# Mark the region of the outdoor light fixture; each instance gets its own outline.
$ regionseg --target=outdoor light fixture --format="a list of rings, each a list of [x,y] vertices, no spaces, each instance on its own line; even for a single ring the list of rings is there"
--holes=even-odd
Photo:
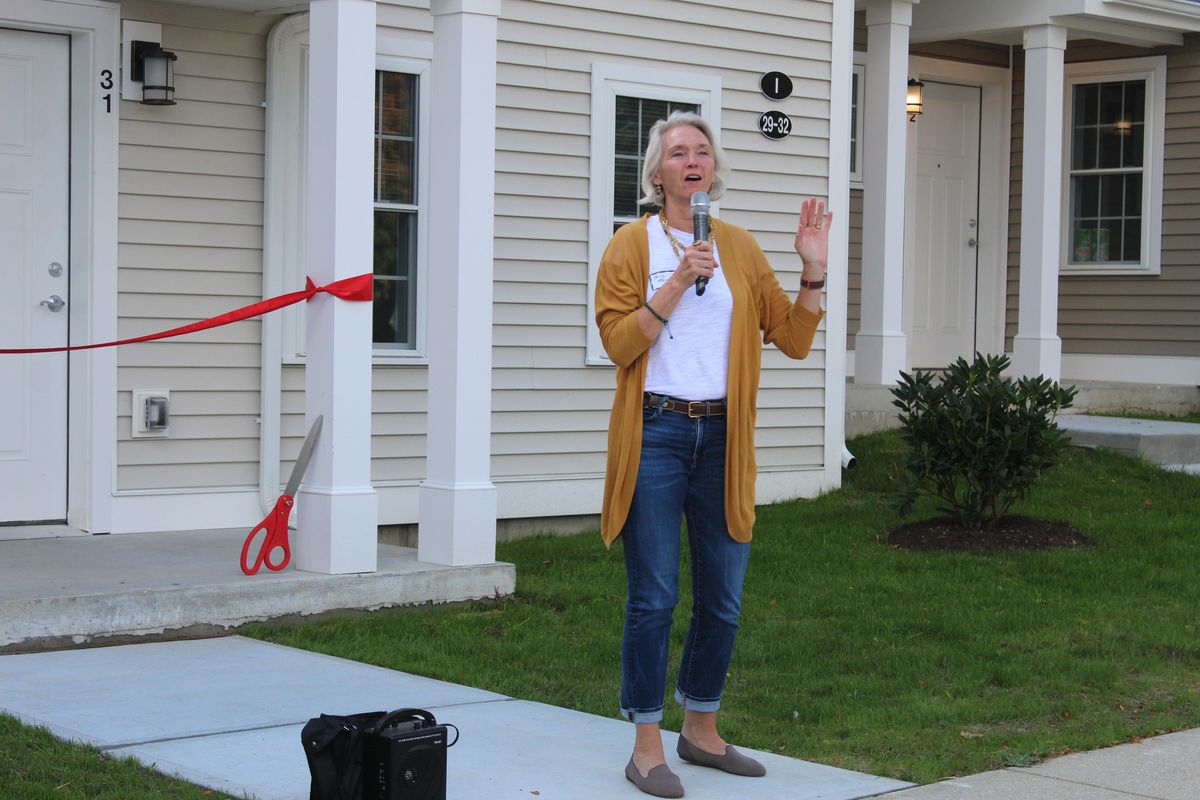
[[[176,54],[162,49],[160,43],[136,40],[132,42],[131,79],[142,82],[142,96],[141,103],[149,105],[176,105],[174,98],[175,88],[173,84],[174,63],[177,59]]]
[[[918,116],[923,113],[923,92],[924,82],[910,78],[907,83],[906,111],[909,116],[909,121],[915,121]]]

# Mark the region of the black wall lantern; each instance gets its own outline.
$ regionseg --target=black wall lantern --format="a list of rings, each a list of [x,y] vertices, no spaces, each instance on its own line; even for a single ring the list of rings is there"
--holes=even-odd
[[[160,43],[143,41],[132,41],[131,80],[142,82],[142,96],[141,103],[151,105],[174,105],[174,63],[177,59],[176,54],[162,49]]]
[[[909,78],[907,84],[906,111],[909,116],[909,121],[915,121],[918,116],[923,113],[923,89],[925,84],[921,81]]]

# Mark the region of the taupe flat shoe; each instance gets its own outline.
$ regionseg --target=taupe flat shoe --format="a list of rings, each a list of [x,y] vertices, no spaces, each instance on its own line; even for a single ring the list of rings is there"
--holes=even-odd
[[[679,798],[684,796],[684,790],[678,777],[664,763],[655,767],[643,778],[631,758],[625,770],[625,777],[644,793],[657,797],[668,798]]]
[[[677,752],[680,758],[687,762],[697,765],[715,768],[736,775],[752,777],[759,777],[766,775],[766,769],[761,763],[739,752],[731,745],[726,745],[726,752],[722,755],[715,755],[702,750],[694,746],[681,735],[678,737]]]

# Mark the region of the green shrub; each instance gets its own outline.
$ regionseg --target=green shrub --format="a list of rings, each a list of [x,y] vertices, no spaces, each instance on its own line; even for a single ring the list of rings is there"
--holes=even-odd
[[[901,373],[900,383],[891,390],[900,409],[901,435],[909,447],[902,482],[894,497],[898,510],[907,516],[921,494],[933,495],[944,503],[939,511],[971,529],[994,525],[1016,501],[1024,498],[1039,475],[1055,462],[1069,441],[1067,435],[1054,422],[1057,411],[1071,406],[1077,390],[1073,387],[1064,388],[1044,377],[1002,378],[1001,373],[1011,362],[1006,356],[990,356],[977,353],[971,365],[960,357],[945,370],[938,382],[932,372]]]

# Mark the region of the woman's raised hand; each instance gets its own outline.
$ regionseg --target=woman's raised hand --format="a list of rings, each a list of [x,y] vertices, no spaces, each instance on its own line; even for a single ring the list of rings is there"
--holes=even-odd
[[[795,250],[806,266],[823,271],[826,269],[828,260],[828,237],[834,212],[825,213],[825,202],[812,198],[803,202],[794,244]]]

